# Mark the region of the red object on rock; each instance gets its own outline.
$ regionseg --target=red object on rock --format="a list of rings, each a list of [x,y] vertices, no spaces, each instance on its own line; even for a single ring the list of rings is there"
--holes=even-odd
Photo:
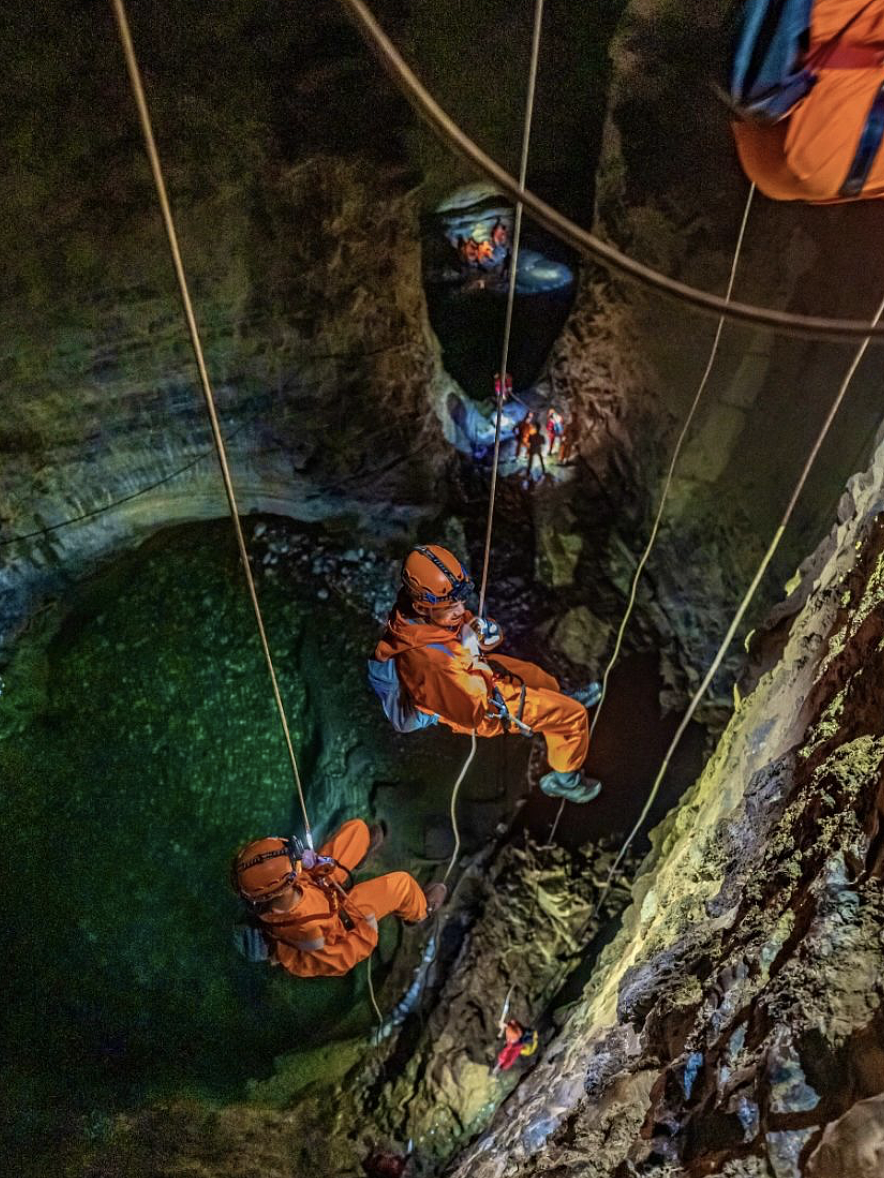
[[[507,1043],[499,1052],[497,1058],[497,1065],[500,1070],[509,1070],[517,1061],[521,1057],[522,1046],[518,1041],[513,1043]]]
[[[520,1057],[532,1055],[538,1046],[538,1039],[537,1032],[531,1028],[525,1028],[517,1019],[509,1019],[505,1025],[504,1032],[506,1041],[505,1045],[498,1054],[497,1061],[498,1070],[509,1070],[517,1061]]]

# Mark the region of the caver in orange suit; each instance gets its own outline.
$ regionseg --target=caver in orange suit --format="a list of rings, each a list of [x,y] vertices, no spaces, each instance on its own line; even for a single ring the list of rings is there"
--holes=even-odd
[[[300,895],[288,912],[263,911],[258,915],[264,931],[272,940],[275,959],[290,973],[304,977],[344,975],[373,952],[378,940],[378,921],[388,915],[395,915],[409,922],[421,921],[427,914],[426,898],[417,881],[407,872],[393,872],[355,885],[347,894],[343,907],[354,927],[348,930],[340,913],[340,895],[329,883],[324,887],[319,870],[314,873],[306,871],[297,876],[296,890]],[[369,846],[369,829],[363,820],[355,819],[345,823],[317,852],[318,856],[331,857],[341,865],[330,872],[330,880],[343,885],[348,879],[346,868],[352,871],[366,856]]]
[[[380,662],[395,657],[398,675],[411,700],[422,712],[439,714],[440,720],[454,731],[488,737],[499,736],[504,730],[501,720],[493,714],[492,691],[496,687],[512,715],[518,715],[523,682],[526,688],[521,720],[545,739],[549,764],[554,771],[570,772],[579,769],[586,759],[589,743],[588,716],[584,705],[562,694],[556,680],[536,665],[510,657],[482,651],[468,624],[474,615],[467,611],[455,630],[434,624],[431,618],[414,614],[405,595],[401,594],[374,655]]]
[[[778,200],[804,200],[815,204],[884,196],[884,146],[876,153],[859,192],[847,195],[842,191],[856,159],[861,136],[884,81],[884,0],[815,0],[811,14],[809,57],[819,50],[821,64],[815,85],[787,116],[773,124],[738,122],[733,125],[740,161],[749,179],[767,196]]]

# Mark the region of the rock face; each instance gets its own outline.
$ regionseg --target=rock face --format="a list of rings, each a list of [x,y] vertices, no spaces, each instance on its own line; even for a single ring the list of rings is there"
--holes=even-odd
[[[879,1097],[884,1090],[881,1047],[883,969],[880,829],[884,772],[884,716],[878,684],[884,619],[882,589],[884,450],[879,450],[868,474],[853,479],[803,605],[793,621],[778,662],[741,703],[699,783],[653,836],[654,851],[638,880],[622,932],[603,956],[578,1006],[541,1064],[520,1086],[517,1105],[505,1105],[495,1122],[452,1173],[462,1178],[508,1178],[541,1172],[603,1176],[676,1174],[797,1178],[801,1175],[872,1173],[878,1146]]]
[[[449,941],[438,947],[449,974],[428,976],[427,1002],[372,1054],[363,1041],[288,1062],[247,1101],[209,1112],[200,1101],[175,1101],[120,1118],[90,1154],[90,1175],[357,1174],[376,1133],[419,1143],[413,1169],[465,1178],[639,1178],[871,1178],[881,1166],[884,713],[880,689],[884,627],[884,450],[838,504],[838,523],[755,644],[740,703],[700,781],[658,830],[623,926],[557,1033],[545,1026],[543,1054],[493,1117],[511,1082],[489,1077],[495,1019],[510,983],[528,1020],[584,949],[599,893],[598,862],[515,845],[464,876]],[[298,29],[268,35],[256,0],[224,5],[225,35],[211,4],[170,37],[165,5],[144,3],[140,22],[188,265],[242,508],[335,522],[354,549],[387,537],[401,544],[427,519],[479,553],[487,480],[445,442],[447,404],[463,395],[443,370],[421,287],[420,214],[464,178],[414,128],[329,4],[304,5]],[[6,156],[18,176],[2,297],[13,325],[5,340],[0,489],[0,639],[9,640],[42,594],[59,593],[93,564],[171,522],[221,515],[224,505],[147,183],[120,79],[108,79],[90,22],[46,0],[41,44],[66,44],[69,54],[15,58],[0,84],[4,109],[38,77],[46,92],[13,120]],[[553,648],[566,674],[599,669],[651,520],[673,440],[708,356],[714,326],[585,267],[577,300],[537,385],[540,398],[567,406],[584,424],[573,478],[523,496],[513,481],[500,488],[495,593],[512,611],[516,633]],[[702,287],[723,288],[745,193],[715,103],[697,101],[698,65],[721,50],[723,5],[636,0],[602,14],[574,5],[553,34],[559,68],[541,91],[541,113],[559,111],[542,149],[543,177],[574,215],[585,217],[594,191],[598,226],[634,254]],[[680,704],[709,661],[847,365],[846,349],[728,330],[640,594],[627,648],[660,651],[666,703]],[[797,310],[870,315],[884,280],[880,251],[869,251],[884,205],[786,210],[756,199],[737,286],[738,296]],[[860,467],[880,418],[880,386],[869,364],[833,432],[754,619],[830,523],[846,474]],[[418,6],[385,0],[381,14],[443,86],[462,25],[494,16],[485,4]],[[514,76],[509,57],[489,100],[486,43],[475,36],[456,114],[508,144]],[[708,724],[724,724],[741,659],[735,652],[703,708]],[[593,71],[593,118],[585,125],[559,97]],[[327,778],[359,751],[324,730]],[[410,983],[414,953],[392,971],[386,1006]],[[187,72],[206,36],[218,42],[212,68]],[[507,38],[528,15],[528,1],[504,4]],[[67,119],[69,73],[84,81]],[[25,13],[17,26],[29,46],[37,19]]]
[[[406,526],[423,511],[446,459],[439,423],[425,408],[447,388],[423,309],[414,201],[395,183],[359,164],[319,158],[274,177],[265,176],[260,207],[242,187],[227,197],[237,224],[227,231],[250,256],[254,271],[192,245],[200,317],[241,511],[265,510],[308,520],[343,515],[382,534]],[[75,340],[76,365],[61,358],[48,382],[33,391],[24,384],[35,448],[15,446],[3,464],[4,539],[82,516],[83,521],[21,542],[3,572],[2,628],[7,634],[36,590],[170,522],[219,515],[227,509],[209,429],[182,330],[167,293],[141,290],[125,296],[113,307],[99,308]],[[187,211],[197,222],[212,220],[213,210],[197,205]],[[144,212],[152,248],[160,255],[163,243]]]
[[[212,26],[211,6],[170,37],[166,9],[149,2],[132,15],[199,323],[242,510],[272,511],[302,519],[336,518],[360,533],[405,535],[420,521],[452,510],[478,516],[467,540],[478,551],[485,491],[460,493],[474,475],[445,442],[446,405],[460,393],[442,368],[421,285],[420,213],[435,206],[442,186],[454,188],[461,172],[427,142],[330,2],[316,4],[295,28],[252,0],[225,5],[225,33]],[[5,158],[13,197],[5,241],[11,261],[0,288],[10,321],[2,380],[0,634],[7,644],[37,601],[164,524],[221,514],[226,509],[164,243],[122,70],[110,68],[113,26],[94,30],[47,0],[42,13],[48,39],[67,44],[66,63],[42,52],[28,13],[15,14],[21,58],[0,84],[10,117]],[[671,431],[669,377],[645,363],[649,337],[636,334],[637,306],[607,284],[587,281],[540,384],[541,395],[570,406],[583,421],[582,464],[567,493],[501,495],[500,520],[517,532],[532,514],[530,534],[514,536],[521,566],[537,548],[538,625],[585,603],[587,585],[599,599],[600,635],[617,613],[653,508],[663,459],[657,442]],[[661,648],[672,701],[678,701],[713,646],[755,541],[740,505],[720,520],[716,488],[698,508],[693,481],[691,510],[666,533],[667,556],[649,570],[629,646]],[[614,5],[597,19],[575,11],[548,23],[537,110],[545,130],[532,153],[539,190],[587,220],[610,70],[605,53],[617,16]],[[498,5],[512,49],[496,71],[493,98],[479,98],[483,40],[470,42],[477,72],[455,91],[439,65],[460,41],[441,0],[432,27],[390,0],[379,12],[455,112],[479,135],[487,128],[495,147],[517,141],[514,100],[523,83],[521,49],[532,6]],[[616,103],[606,136],[600,207],[615,232],[634,201],[636,225],[660,196],[635,191],[639,179],[616,154]],[[581,674],[597,670],[601,638],[559,644]],[[683,570],[700,553],[720,570],[696,595]],[[720,724],[729,700],[731,665],[707,714]],[[218,70],[195,69],[195,51],[208,37]],[[68,73],[81,78],[82,100],[65,102]],[[711,268],[722,265],[718,242],[705,251]],[[486,5],[473,4],[476,26],[491,19]],[[565,79],[575,98],[566,108],[558,99]]]
[[[466,864],[452,899],[433,929],[412,985],[411,1011],[372,1042],[336,1044],[320,1054],[319,1066],[303,1051],[279,1061],[274,1079],[254,1086],[250,1102],[222,1109],[217,1125],[205,1119],[200,1108],[181,1100],[118,1121],[112,1142],[92,1152],[87,1168],[92,1176],[168,1174],[189,1170],[231,1176],[241,1173],[251,1133],[267,1137],[260,1159],[261,1170],[282,1175],[359,1173],[374,1144],[412,1141],[420,1173],[436,1172],[458,1145],[484,1126],[500,1099],[516,1085],[526,1064],[498,1073],[492,1067],[502,1041],[497,1021],[505,1014],[527,1023],[528,1013],[544,1007],[578,954],[581,938],[600,927],[596,901],[612,855],[593,851],[570,860],[560,848],[538,847],[531,843],[506,845],[495,857],[485,853]],[[608,915],[619,907],[623,895],[611,894],[606,907]],[[415,962],[421,957],[412,932],[409,954]],[[275,1107],[286,1108],[284,1117],[269,1111]]]

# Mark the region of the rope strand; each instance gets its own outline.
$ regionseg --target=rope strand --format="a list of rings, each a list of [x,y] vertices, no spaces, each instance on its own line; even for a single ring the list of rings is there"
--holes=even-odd
[[[486,528],[484,557],[479,597],[478,614],[483,617],[489,565],[499,457],[503,400],[505,395],[508,360],[520,245],[523,204],[521,200],[516,203],[505,321],[501,353],[500,380],[495,427],[494,452]],[[524,188],[526,182],[539,56],[544,0],[536,0],[535,6],[529,74],[526,96],[521,154],[519,187]]]
[[[870,331],[868,322],[796,314],[723,299],[673,279],[631,258],[578,225],[524,187],[462,131],[426,90],[382,30],[363,0],[338,0],[351,16],[370,49],[407,100],[443,142],[492,181],[515,202],[521,200],[537,222],[578,251],[644,285],[690,305],[707,314],[722,315],[781,333],[805,338],[854,339],[871,338],[877,345],[884,341],[884,326]]]
[[[520,243],[523,205],[520,200],[516,205],[510,265],[507,302],[499,376],[500,390],[497,399],[493,461],[488,503],[483,559],[478,608],[478,616],[483,618],[489,568],[499,460],[502,411],[505,388]],[[529,73],[526,95],[520,166],[520,187],[524,188],[527,172],[539,56],[544,0],[535,0],[534,18]],[[446,882],[454,866],[460,849],[460,835],[456,815],[456,805],[460,787],[476,753],[477,737],[475,728],[472,733],[470,752],[453,787],[450,809],[455,845],[444,878]]]
[[[777,549],[818,454],[843,401],[853,377],[871,341],[868,335],[858,348],[808,456],[779,524],[714,658],[686,711],[672,739],[646,802],[639,817],[620,850],[609,872],[599,903],[604,899],[611,885],[618,867],[645,820],[657,795],[671,760],[702,698],[719,668],[729,645],[734,636]],[[883,298],[869,326],[875,328],[884,313]]]
[[[155,142],[150,116],[123,0],[111,0],[134,99],[136,104],[144,142],[152,173],[206,406],[246,581],[269,674],[303,816],[306,842],[312,849],[313,843],[299,770],[253,580],[223,439],[218,420],[214,397],[205,362],[161,165]]]
[[[636,601],[638,582],[654,545],[672,484],[675,468],[698,406],[711,374],[718,351],[725,321],[723,314],[719,319],[708,361],[673,451],[657,511],[647,544],[634,572],[627,604],[617,635],[612,655],[605,669],[602,682],[602,692],[590,728],[590,738],[594,734],[605,699],[609,676],[618,659],[624,635]],[[739,231],[725,296],[726,303],[730,301],[755,188],[754,182],[750,187]]]

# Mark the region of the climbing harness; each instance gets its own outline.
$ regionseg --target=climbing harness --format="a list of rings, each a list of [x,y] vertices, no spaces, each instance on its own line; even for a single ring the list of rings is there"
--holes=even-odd
[[[500,720],[505,733],[509,732],[511,728],[515,728],[521,735],[529,737],[534,735],[533,729],[522,721],[526,692],[526,687],[523,683],[520,693],[519,705],[515,715],[509,711],[506,703],[500,691],[495,685],[492,689],[491,699],[498,711],[494,713]]]
[[[501,692],[495,683],[492,688],[491,699],[497,710],[505,734],[513,727],[522,735],[530,737],[534,735],[533,729],[522,720],[526,698],[527,686],[523,679],[498,661],[490,658],[485,661],[495,674],[495,678],[505,678],[511,681],[518,681],[521,685],[518,705],[515,715],[510,712]]]
[[[808,338],[866,339],[877,344],[884,341],[884,325],[871,328],[867,322],[796,314],[723,299],[675,280],[633,259],[579,226],[535,195],[484,152],[442,109],[420,82],[380,27],[363,0],[338,0],[351,16],[373,53],[408,101],[429,124],[441,140],[490,179],[514,202],[523,203],[536,221],[576,250],[644,285],[687,303],[706,313],[740,320],[784,334]]]
[[[154,138],[151,120],[128,22],[124,0],[111,0],[154,182],[206,406],[246,582],[268,671],[301,808],[307,845],[312,849],[313,841],[300,774],[253,579],[225,448],[191,299],[161,165]]]

